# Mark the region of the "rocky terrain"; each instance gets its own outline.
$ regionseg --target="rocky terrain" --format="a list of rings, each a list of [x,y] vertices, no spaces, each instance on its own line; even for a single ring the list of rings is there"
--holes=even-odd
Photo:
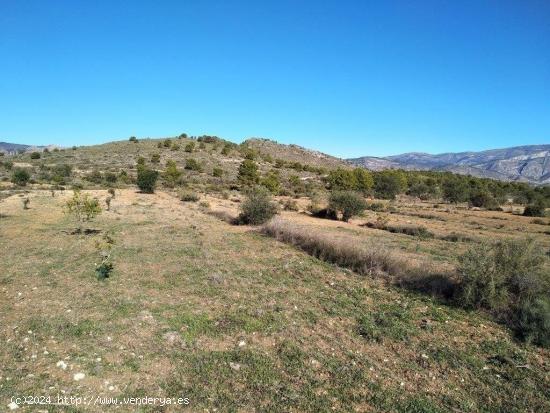
[[[475,152],[447,153],[434,155],[425,153],[407,153],[399,155],[378,158],[366,156],[357,158],[349,159],[351,163],[368,169],[377,170],[396,168],[411,170],[428,170],[449,171],[462,174],[469,174],[474,176],[504,180],[515,180],[538,184],[546,184],[550,182],[550,145],[532,145]]]

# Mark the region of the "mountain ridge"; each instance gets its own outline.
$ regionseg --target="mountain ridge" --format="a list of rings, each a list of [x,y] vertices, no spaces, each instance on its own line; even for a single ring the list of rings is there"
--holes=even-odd
[[[526,145],[481,151],[449,152],[438,154],[431,154],[420,152],[412,152],[383,157],[366,156],[347,159],[351,164],[373,170],[394,169],[446,171],[462,174],[468,174],[479,177],[511,181],[521,181],[536,184],[550,184],[550,144],[541,144],[539,145]]]

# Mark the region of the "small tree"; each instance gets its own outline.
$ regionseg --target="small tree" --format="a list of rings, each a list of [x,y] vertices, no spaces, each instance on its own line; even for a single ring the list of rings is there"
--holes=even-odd
[[[137,181],[137,185],[143,193],[150,193],[150,194],[154,193],[155,188],[158,177],[158,171],[143,167],[138,168]]]
[[[377,196],[383,199],[394,199],[399,194],[405,191],[407,184],[406,177],[402,171],[392,170],[387,170],[378,173],[375,175],[374,184],[374,188]]]
[[[254,161],[249,159],[244,159],[241,163],[238,170],[238,174],[237,178],[240,183],[246,185],[253,185],[258,183],[259,179],[258,166]]]
[[[82,194],[80,190],[75,190],[72,198],[67,201],[65,205],[65,212],[72,216],[77,223],[77,232],[81,232],[83,223],[93,220],[98,215],[101,213],[101,208],[97,199],[93,198],[88,194]]]
[[[30,179],[30,175],[28,171],[24,169],[20,168],[17,168],[13,171],[11,181],[15,184],[21,186],[26,186],[26,185]]]
[[[256,225],[260,225],[266,222],[277,214],[277,207],[271,200],[271,196],[265,188],[255,188],[247,193],[245,201],[241,205],[241,212],[239,216],[239,221],[244,224]]]
[[[465,202],[469,197],[469,188],[466,182],[461,178],[457,177],[453,177],[445,180],[442,187],[443,193],[443,198],[447,201],[453,203]]]
[[[138,141],[138,139],[134,136],[133,136],[129,138],[129,141],[135,143],[139,142]]]
[[[356,175],[352,171],[348,169],[339,168],[329,172],[328,176],[326,179],[329,189],[334,190],[340,191],[347,190],[354,190],[357,186],[357,179]]]
[[[372,188],[374,184],[373,178],[370,172],[363,168],[357,168],[352,171],[355,177],[356,185],[355,189],[365,194],[369,192]]]
[[[358,193],[350,191],[336,191],[331,194],[329,198],[329,205],[328,209],[337,213],[341,213],[343,221],[348,221],[352,217],[361,213],[366,209],[367,205],[363,197]]]

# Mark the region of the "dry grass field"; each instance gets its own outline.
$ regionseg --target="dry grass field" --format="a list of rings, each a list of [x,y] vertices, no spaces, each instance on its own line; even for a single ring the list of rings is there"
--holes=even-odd
[[[182,202],[169,190],[147,195],[132,189],[117,189],[110,208],[86,226],[97,231],[86,234],[71,234],[76,225],[61,209],[73,191],[28,191],[29,210],[23,210],[21,194],[15,193],[0,200],[0,401],[6,410],[12,396],[28,396],[187,397],[189,406],[117,406],[117,411],[214,412],[230,411],[483,412],[550,412],[550,351],[517,341],[511,331],[480,311],[466,311],[408,285],[396,285],[390,277],[379,274],[362,275],[317,259],[296,247],[262,234],[256,227],[230,225],[212,215],[212,210],[237,216],[240,199],[201,194],[200,202]],[[549,226],[506,212],[479,211],[422,202],[395,201],[386,213],[369,211],[348,223],[314,218],[304,212],[309,201],[300,198],[297,211],[282,211],[279,218],[309,233],[388,251],[399,262],[418,269],[419,276],[453,269],[457,255],[477,239],[534,237],[550,250]],[[94,270],[101,257],[93,244],[107,233],[114,239],[112,275],[106,280],[97,280]],[[21,406],[20,411],[107,411],[105,405],[75,407]],[[431,235],[413,236],[365,225],[384,221],[385,227],[424,226]],[[103,190],[86,191],[103,201],[108,193]]]

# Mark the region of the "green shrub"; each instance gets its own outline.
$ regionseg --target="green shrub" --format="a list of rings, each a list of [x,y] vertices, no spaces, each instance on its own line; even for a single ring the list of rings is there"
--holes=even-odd
[[[502,319],[510,324],[521,337],[541,343],[545,341],[544,337],[548,337],[548,330],[537,330],[536,326],[542,328],[548,325],[550,317],[547,313],[548,304],[540,301],[546,299],[550,293],[550,275],[546,262],[546,257],[541,247],[531,239],[525,240],[506,240],[494,244],[482,243],[473,247],[459,258],[458,272],[462,279],[459,297],[460,301],[465,307],[476,308],[484,308],[494,312]]]
[[[261,179],[261,185],[265,187],[267,189],[274,195],[275,195],[279,194],[280,188],[280,183],[279,176],[277,172],[272,171],[267,174]]]
[[[190,170],[200,172],[202,172],[202,165],[196,160],[192,158],[188,158],[186,161],[185,168],[186,170]]]
[[[217,177],[222,177],[224,172],[223,169],[215,167],[212,172],[212,176]]]
[[[194,192],[188,191],[183,191],[180,195],[180,200],[184,202],[197,202],[200,198],[200,196]]]
[[[544,203],[545,202],[540,201],[535,203],[527,205],[524,210],[523,214],[524,216],[537,217],[545,217],[546,215],[546,207]]]
[[[330,194],[328,209],[342,214],[342,219],[347,222],[350,218],[361,213],[366,209],[367,205],[363,197],[357,193],[350,191],[336,191]]]
[[[355,178],[355,187],[354,189],[365,194],[369,192],[372,188],[374,184],[374,180],[370,172],[363,168],[356,168],[352,171]]]
[[[132,142],[137,143],[138,141],[138,139],[134,136],[133,136],[129,138],[129,141]]]
[[[241,205],[241,212],[239,216],[239,221],[244,224],[257,225],[263,224],[269,220],[275,215],[277,214],[277,206],[271,201],[271,197],[267,190],[260,188],[255,188],[247,193],[244,201]]]
[[[30,154],[30,158],[33,159],[39,159],[41,158],[41,154],[38,152],[33,152]]]
[[[491,210],[496,210],[499,206],[497,200],[487,191],[483,190],[479,190],[471,194],[469,201],[471,206],[476,207],[482,207]]]
[[[156,164],[160,163],[160,154],[156,153],[151,156],[151,161],[152,163],[156,163]]]
[[[183,173],[179,170],[178,169],[176,163],[172,160],[168,160],[166,163],[166,168],[163,174],[163,176],[165,183],[168,187],[174,187],[180,178],[182,174]]]
[[[367,205],[366,209],[376,212],[382,212],[386,210],[386,204],[385,204],[381,202],[369,202]]]
[[[350,169],[337,168],[337,169],[330,171],[326,179],[329,189],[338,191],[351,190],[356,189],[357,183],[357,179],[354,173]]]
[[[405,175],[402,171],[394,170],[387,170],[379,172],[374,175],[374,189],[377,197],[384,199],[394,199],[399,194],[405,191],[407,184],[407,180]]]
[[[451,203],[457,203],[467,201],[469,198],[469,187],[462,177],[453,176],[453,177],[448,178],[444,181],[442,186],[443,194],[443,198],[447,201]]]
[[[137,185],[143,193],[154,193],[155,188],[158,177],[158,172],[154,170],[143,167],[138,168],[137,181]]]
[[[172,146],[172,141],[169,139],[165,139],[163,142],[163,146],[166,148],[170,148],[171,144]]]
[[[94,170],[85,176],[84,179],[85,179],[90,182],[97,184],[101,184],[103,180],[103,176],[101,172],[99,170],[95,169]]]
[[[184,147],[184,151],[190,153],[192,153],[194,151],[195,147],[195,142],[190,142]]]
[[[17,185],[22,186],[26,186],[26,185],[30,179],[30,173],[25,169],[20,168],[16,168],[12,173],[11,182]]]
[[[395,226],[386,226],[386,230],[393,233],[401,233],[406,235],[413,236],[424,239],[434,238],[434,234],[427,229],[427,228],[423,226],[403,225],[399,225]]]
[[[223,148],[222,149],[221,154],[225,156],[229,155],[231,151],[232,147],[233,146],[229,144],[225,144]]]
[[[72,198],[67,201],[65,205],[65,212],[70,215],[77,221],[78,228],[79,233],[83,223],[91,220],[101,213],[101,208],[97,199],[93,198],[88,194],[84,194],[79,190],[75,190]]]
[[[237,178],[240,183],[246,185],[253,185],[258,183],[260,178],[258,172],[258,166],[254,161],[249,159],[244,159],[241,163],[238,170],[238,174]]]
[[[517,323],[517,331],[519,336],[525,341],[540,345],[546,347],[550,347],[550,299],[547,297],[539,297],[539,298],[529,301],[524,302],[520,308]]]
[[[116,182],[118,178],[116,174],[112,172],[106,172],[104,176],[105,181],[108,183],[112,184]]]

